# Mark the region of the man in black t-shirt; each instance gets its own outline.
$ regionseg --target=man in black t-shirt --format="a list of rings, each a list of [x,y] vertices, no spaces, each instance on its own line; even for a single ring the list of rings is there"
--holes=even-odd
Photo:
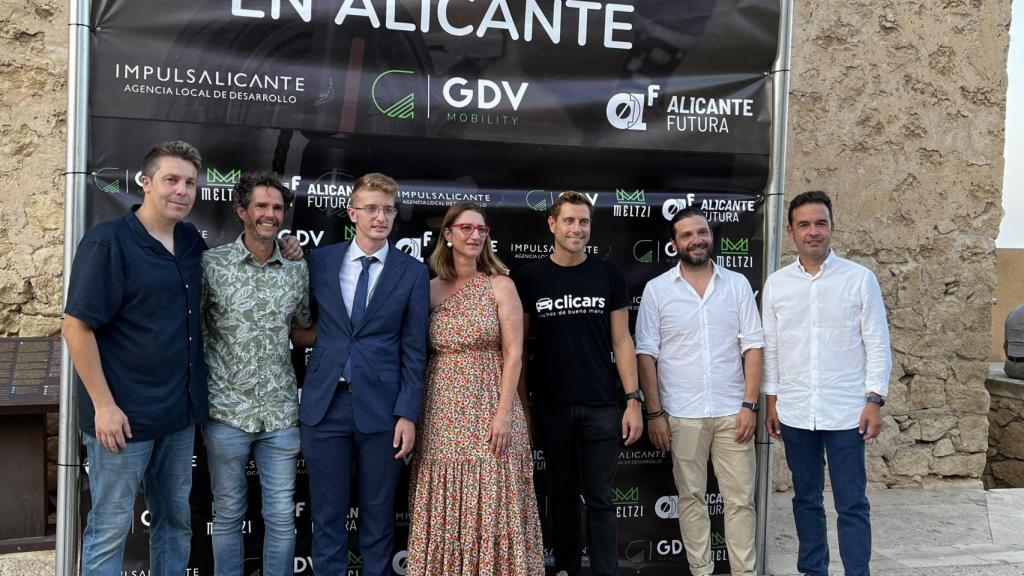
[[[528,378],[534,402],[533,419],[539,447],[544,450],[551,486],[555,569],[559,575],[575,575],[581,566],[580,525],[580,492],[586,503],[586,533],[592,575],[603,576],[617,573],[616,521],[612,490],[618,456],[620,435],[626,445],[634,443],[642,433],[641,405],[633,342],[628,329],[627,293],[622,272],[600,259],[587,257],[586,250],[594,208],[584,194],[566,191],[553,202],[548,214],[548,226],[554,236],[554,250],[550,257],[523,267],[515,279],[524,310],[524,332],[531,355],[528,368],[524,362],[523,378]],[[625,412],[620,406],[625,398]]]

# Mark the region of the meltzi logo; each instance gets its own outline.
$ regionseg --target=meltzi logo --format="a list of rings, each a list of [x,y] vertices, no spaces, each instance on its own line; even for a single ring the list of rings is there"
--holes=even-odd
[[[343,240],[350,240],[354,238],[356,234],[355,225],[345,225],[343,231]]]
[[[363,558],[361,554],[358,554],[350,550],[347,555],[348,565],[349,569],[357,569],[362,567],[363,563]]]
[[[640,498],[639,487],[635,486],[624,490],[613,487],[613,500],[616,507],[616,518],[643,518],[643,506],[640,505]]]
[[[719,532],[711,532],[711,547],[714,549],[723,549],[727,547],[726,539],[724,534]]]
[[[217,186],[232,187],[237,183],[241,176],[241,169],[230,170],[222,173],[217,169],[209,166],[206,171],[206,181],[208,186]]]
[[[645,191],[641,189],[637,189],[632,191],[624,190],[626,189],[616,188],[616,202],[622,204],[646,204]]]
[[[621,490],[617,488],[613,487],[613,499],[616,505],[631,504],[639,504],[639,487],[635,486],[627,489]]]
[[[616,202],[613,208],[613,215],[619,217],[649,217],[652,208],[646,204],[645,191],[641,189],[629,190],[618,188],[616,190]]]
[[[752,269],[754,265],[753,257],[749,255],[749,238],[732,239],[724,236],[720,240],[720,254],[715,257],[715,261],[719,265],[732,270],[743,269]]]
[[[415,88],[418,82],[416,74],[410,70],[391,69],[384,72],[377,76],[371,87],[371,98],[376,108],[383,114],[389,118],[400,119],[410,119],[415,117]]]
[[[230,202],[232,199],[233,188],[240,178],[242,171],[237,169],[222,172],[213,167],[206,168],[206,185],[200,189],[200,198],[205,201]]]
[[[746,255],[749,251],[749,238],[745,238],[734,240],[723,236],[720,240],[720,253],[724,255]]]

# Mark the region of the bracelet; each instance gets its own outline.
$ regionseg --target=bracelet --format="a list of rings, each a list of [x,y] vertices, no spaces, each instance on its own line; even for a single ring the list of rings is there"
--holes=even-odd
[[[645,412],[645,420],[652,420],[660,417],[666,414],[664,410],[659,410],[655,412]]]

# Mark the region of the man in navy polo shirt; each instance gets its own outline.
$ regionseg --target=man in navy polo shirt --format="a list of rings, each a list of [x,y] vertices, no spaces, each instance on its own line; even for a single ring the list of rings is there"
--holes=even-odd
[[[89,475],[92,504],[84,534],[81,572],[86,575],[119,575],[137,491],[142,483],[152,519],[150,531],[150,565],[152,574],[185,574],[191,537],[189,499],[195,423],[207,419],[206,369],[200,332],[201,258],[206,246],[195,226],[182,222],[193,206],[201,158],[195,147],[174,140],[155,147],[145,158],[141,180],[145,198],[126,217],[96,225],[82,240],[73,265],[62,331],[85,393],[79,388],[79,414],[90,465]]]

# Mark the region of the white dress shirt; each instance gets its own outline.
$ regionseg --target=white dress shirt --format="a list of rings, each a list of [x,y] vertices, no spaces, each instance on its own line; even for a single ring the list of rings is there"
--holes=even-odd
[[[771,274],[765,284],[762,305],[766,345],[764,367],[763,393],[777,396],[777,410],[780,421],[788,426],[809,430],[845,430],[857,428],[868,391],[886,396],[892,363],[886,312],[877,279],[871,271],[832,252],[813,277],[797,261]]]
[[[353,239],[345,256],[339,273],[341,290],[346,309],[351,314],[358,278],[362,270],[362,266],[358,259],[367,256]],[[375,256],[377,260],[370,265],[367,298],[367,306],[371,300],[378,280],[383,268],[389,248],[389,243],[385,242],[384,247],[369,256]]]
[[[702,299],[688,281],[682,277],[680,268],[676,266],[648,282],[643,292],[636,324],[636,353],[653,356],[657,362],[658,386],[662,408],[674,417],[691,418],[719,417],[736,414],[740,410],[745,390],[742,355],[748,349],[765,347],[762,329],[751,287],[745,276],[713,264],[714,273]]]

